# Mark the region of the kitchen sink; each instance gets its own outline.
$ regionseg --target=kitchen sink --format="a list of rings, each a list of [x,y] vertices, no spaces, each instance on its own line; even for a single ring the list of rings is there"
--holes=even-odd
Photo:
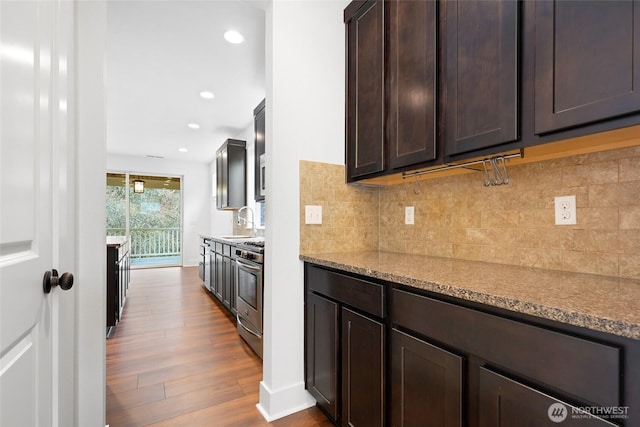
[[[219,238],[231,240],[237,240],[250,239],[251,237],[252,236],[242,235],[230,235],[228,236],[219,236]]]

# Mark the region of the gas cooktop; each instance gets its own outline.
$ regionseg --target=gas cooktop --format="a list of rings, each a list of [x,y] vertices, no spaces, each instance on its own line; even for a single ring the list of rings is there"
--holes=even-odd
[[[265,244],[264,238],[253,238],[238,242],[236,245],[238,248],[254,252],[263,253]]]

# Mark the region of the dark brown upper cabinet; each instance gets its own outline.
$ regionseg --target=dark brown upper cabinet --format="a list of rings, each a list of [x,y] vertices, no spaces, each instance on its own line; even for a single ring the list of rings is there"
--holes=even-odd
[[[347,59],[346,118],[346,182],[364,180],[383,185],[399,182],[399,175],[388,180],[378,178],[407,171],[503,153],[566,140],[640,124],[640,0],[575,1],[465,0],[428,1],[370,0],[351,2],[345,10]],[[604,137],[588,142],[598,150],[612,148]],[[548,147],[552,156],[565,156],[560,144]]]
[[[435,160],[438,154],[436,147],[437,99],[438,3],[434,1],[389,1],[376,1],[353,2],[344,10],[347,35],[347,130],[346,138],[347,182],[394,172]]]
[[[640,111],[640,7],[640,1],[535,1],[535,135],[544,134],[612,118]]]
[[[387,138],[389,149],[389,169],[395,169],[435,160],[437,154],[436,143],[437,72],[436,68],[438,47],[437,1],[404,1],[392,0],[386,2],[388,50],[387,55],[387,85],[388,89]]]
[[[443,106],[445,119],[444,137],[446,157],[504,145],[519,140],[519,87],[520,3],[516,1],[443,1],[445,24],[446,72],[444,78],[445,94]]]
[[[255,201],[260,202],[265,200],[266,183],[265,180],[265,134],[266,130],[265,101],[264,99],[254,110],[254,130],[255,134],[254,157],[254,189]]]
[[[346,111],[347,117],[346,136],[347,180],[350,181],[383,171],[385,166],[384,159],[385,146],[384,139],[384,14],[382,1],[368,1],[364,2],[353,2],[345,10],[345,18],[348,54],[347,58]]]
[[[234,210],[246,205],[246,141],[231,139],[227,139],[216,152],[216,206],[218,210]]]

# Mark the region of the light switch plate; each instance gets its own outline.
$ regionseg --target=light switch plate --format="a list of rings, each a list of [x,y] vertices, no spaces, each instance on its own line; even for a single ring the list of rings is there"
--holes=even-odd
[[[413,225],[414,223],[414,215],[415,211],[414,206],[408,206],[406,207],[405,208],[405,224],[408,225]]]
[[[305,224],[322,224],[322,205],[305,205]]]

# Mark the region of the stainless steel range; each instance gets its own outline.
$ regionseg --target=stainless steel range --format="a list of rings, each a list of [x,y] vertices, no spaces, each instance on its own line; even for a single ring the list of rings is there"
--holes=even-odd
[[[262,359],[263,352],[263,273],[264,239],[252,239],[237,244],[235,251],[237,287],[236,285],[236,293],[237,326],[239,334]]]

